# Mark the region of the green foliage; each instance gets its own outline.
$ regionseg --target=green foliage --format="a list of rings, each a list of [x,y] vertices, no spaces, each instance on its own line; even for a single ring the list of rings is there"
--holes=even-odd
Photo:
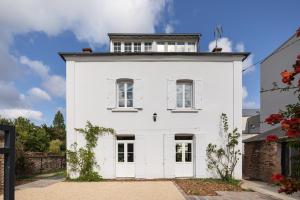
[[[61,153],[61,149],[62,141],[61,141],[58,139],[50,141],[49,148],[48,152],[55,154],[59,154]]]
[[[78,149],[77,144],[77,143],[72,144],[71,146],[71,150],[67,150],[67,160],[70,167],[70,171],[73,173],[79,173],[79,177],[75,180],[84,181],[97,181],[101,180],[101,176],[95,171],[94,170],[95,167],[98,167],[97,163],[95,159],[95,154],[93,150],[96,147],[98,140],[99,137],[107,133],[112,134],[114,134],[114,130],[110,128],[106,128],[92,125],[89,121],[88,121],[85,128],[75,129],[77,131],[83,134],[85,138],[86,142],[86,143],[85,147],[82,147]]]
[[[238,140],[240,136],[237,129],[235,129],[231,132],[228,132],[229,128],[228,127],[228,119],[226,114],[222,113],[221,118],[225,135],[224,134],[226,143],[224,146],[217,147],[217,145],[209,143],[206,150],[207,162],[208,169],[209,169],[218,173],[218,174],[222,180],[227,182],[234,183],[235,181],[233,175],[234,170],[241,154],[240,150],[235,148],[238,144]]]

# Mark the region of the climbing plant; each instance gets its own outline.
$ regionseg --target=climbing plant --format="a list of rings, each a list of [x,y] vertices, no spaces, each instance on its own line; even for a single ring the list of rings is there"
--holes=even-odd
[[[223,126],[225,141],[225,145],[218,147],[214,144],[209,143],[206,150],[207,162],[208,169],[217,172],[217,173],[223,181],[231,182],[234,181],[233,173],[237,163],[241,154],[240,149],[236,148],[238,144],[238,140],[240,136],[237,129],[235,128],[232,132],[228,132],[229,128],[228,127],[228,119],[226,114],[222,113],[221,118],[221,119]]]
[[[70,150],[67,150],[67,159],[69,167],[70,172],[79,175],[75,180],[82,181],[98,181],[102,178],[95,169],[95,168],[99,167],[96,161],[95,156],[94,149],[97,145],[98,139],[101,136],[105,134],[113,134],[115,133],[114,129],[101,127],[93,125],[91,122],[87,121],[85,128],[79,128],[75,130],[84,135],[85,141],[86,142],[85,146],[78,149],[78,143],[72,143]],[[69,173],[68,176],[70,178]]]

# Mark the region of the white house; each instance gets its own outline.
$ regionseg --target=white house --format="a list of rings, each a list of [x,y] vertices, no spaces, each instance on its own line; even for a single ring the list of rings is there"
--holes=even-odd
[[[99,139],[97,148],[95,150],[97,162],[100,166],[99,173],[105,178],[131,177],[152,179],[157,178],[192,177],[204,178],[214,176],[207,170],[206,157],[206,148],[209,143],[223,144],[223,138],[220,123],[221,112],[228,115],[230,128],[236,127],[241,131],[242,123],[242,62],[250,53],[198,52],[200,34],[115,34],[108,34],[110,41],[110,52],[93,52],[86,48],[84,52],[67,52],[59,53],[66,63],[67,97],[66,101],[67,127],[67,147],[76,142],[80,145],[84,145],[84,137],[73,129],[84,127],[88,120],[95,124],[116,129],[116,136],[107,135]],[[236,178],[241,178],[242,172],[241,161],[236,168],[235,174]],[[239,148],[243,147],[240,140]]]

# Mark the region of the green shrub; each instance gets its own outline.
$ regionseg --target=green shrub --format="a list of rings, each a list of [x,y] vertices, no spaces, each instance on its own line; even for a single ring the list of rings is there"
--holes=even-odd
[[[61,149],[62,141],[61,141],[58,139],[54,140],[52,140],[49,145],[49,150],[48,148],[49,153],[58,154],[62,153],[61,152]]]

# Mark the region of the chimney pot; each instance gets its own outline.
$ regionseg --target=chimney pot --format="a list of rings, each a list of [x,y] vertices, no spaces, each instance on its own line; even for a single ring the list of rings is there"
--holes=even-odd
[[[84,48],[83,47],[82,52],[87,53],[92,53],[92,49],[90,48]]]
[[[222,52],[222,48],[218,47],[216,47],[211,51],[217,53],[219,52]]]

